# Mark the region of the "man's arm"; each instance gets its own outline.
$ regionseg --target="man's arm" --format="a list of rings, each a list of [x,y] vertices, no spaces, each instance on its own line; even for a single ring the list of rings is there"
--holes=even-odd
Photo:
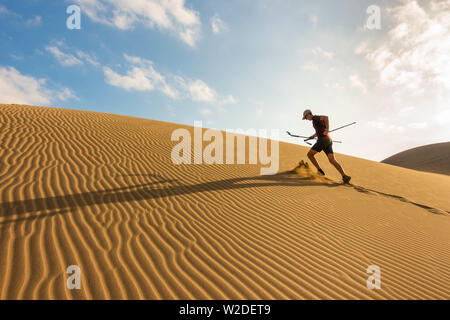
[[[317,133],[315,133],[315,134],[309,137],[308,140],[315,139],[313,138],[317,137]]]
[[[328,116],[322,116],[321,115],[320,120],[324,120],[325,122],[326,128],[323,133],[325,135],[327,135],[329,131],[329,120]]]

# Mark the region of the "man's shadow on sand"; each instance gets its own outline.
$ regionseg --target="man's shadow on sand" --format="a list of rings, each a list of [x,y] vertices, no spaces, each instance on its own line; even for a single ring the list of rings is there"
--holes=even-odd
[[[156,181],[148,183],[104,190],[86,192],[74,194],[39,198],[0,203],[0,218],[5,218],[13,215],[29,213],[40,211],[58,210],[59,213],[64,213],[68,211],[67,209],[101,204],[137,201],[198,193],[209,191],[232,190],[248,188],[255,188],[269,186],[286,186],[291,187],[314,186],[320,186],[335,187],[341,185],[330,180],[315,181],[309,177],[302,177],[289,171],[268,176],[263,176],[241,177],[207,182],[190,185],[186,185],[178,184],[176,180],[162,180],[158,176],[149,174],[139,175],[132,174],[126,176],[143,176],[148,177]],[[30,219],[34,219],[43,215],[38,215],[20,219],[5,221],[0,221],[0,224],[11,223],[19,220]],[[163,183],[170,183],[173,185],[167,186],[157,186]]]

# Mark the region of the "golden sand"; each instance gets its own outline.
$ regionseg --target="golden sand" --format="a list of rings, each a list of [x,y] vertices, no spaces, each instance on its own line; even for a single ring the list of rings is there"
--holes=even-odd
[[[336,172],[321,153],[318,158],[328,176],[322,178],[304,166],[296,167],[301,159],[306,159],[307,148],[280,142],[280,166],[278,175],[260,176],[259,165],[173,165],[170,154],[174,143],[170,139],[173,130],[182,127],[192,131],[192,127],[131,117],[85,111],[14,105],[0,105],[0,299],[346,299],[450,299],[450,176],[416,171],[338,154],[337,158],[352,177],[352,185],[342,185]],[[381,267],[381,290],[370,290],[366,287],[367,269],[371,264]],[[81,271],[81,290],[69,290],[66,285],[68,265],[78,265]]]

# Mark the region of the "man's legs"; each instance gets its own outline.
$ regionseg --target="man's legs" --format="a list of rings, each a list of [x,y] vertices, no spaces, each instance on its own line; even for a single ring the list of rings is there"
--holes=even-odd
[[[308,157],[316,168],[317,168],[319,171],[320,167],[317,161],[314,156],[318,153],[318,152],[312,149],[310,149],[307,155]]]
[[[326,154],[329,160],[329,161],[339,172],[343,177],[346,176],[346,175],[342,167],[336,160],[333,153]]]

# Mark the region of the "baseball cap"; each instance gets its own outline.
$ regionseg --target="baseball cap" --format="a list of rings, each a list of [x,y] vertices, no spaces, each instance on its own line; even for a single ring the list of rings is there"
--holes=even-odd
[[[312,111],[310,109],[306,109],[303,113],[303,120],[305,120],[307,115],[310,114],[312,114]]]

